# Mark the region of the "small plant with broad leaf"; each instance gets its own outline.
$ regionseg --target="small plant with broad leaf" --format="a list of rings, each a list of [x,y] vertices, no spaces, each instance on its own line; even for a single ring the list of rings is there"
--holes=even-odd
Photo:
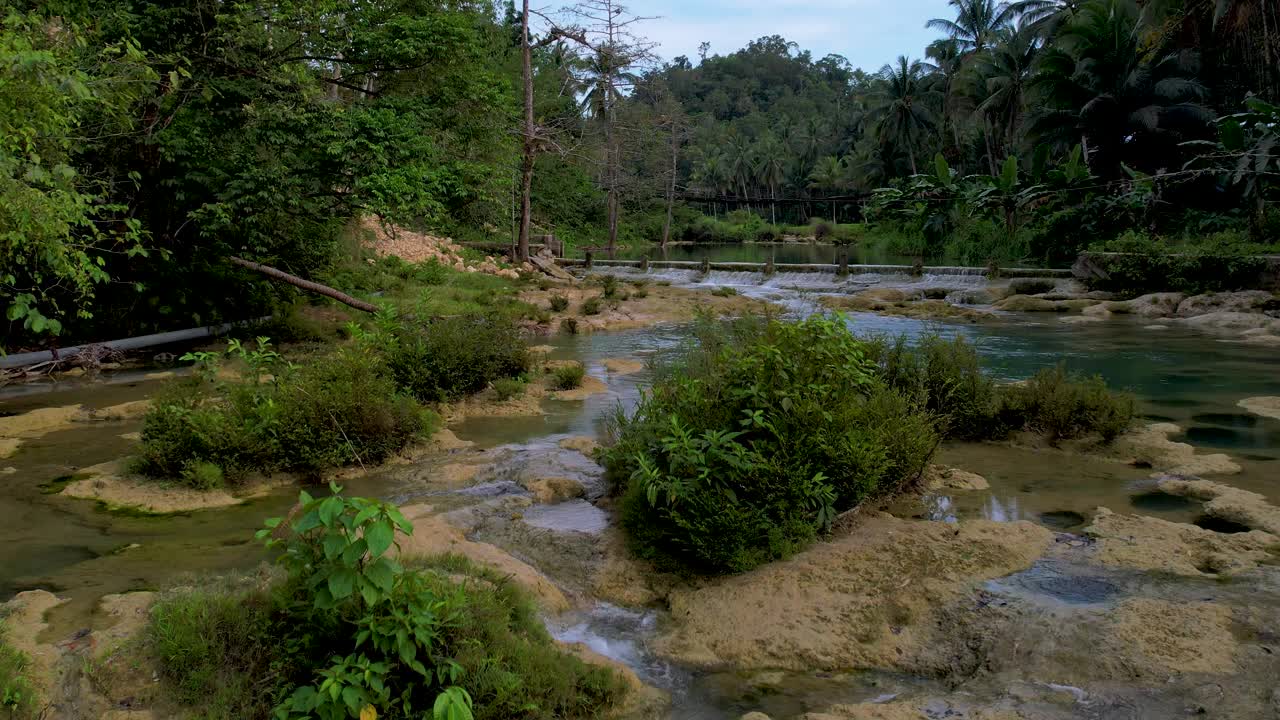
[[[454,621],[462,594],[439,595],[416,573],[408,573],[389,552],[397,545],[396,534],[410,535],[414,529],[395,506],[369,499],[343,497],[339,485],[330,485],[332,495],[318,499],[304,491],[299,494],[299,508],[285,527],[282,518],[271,518],[257,535],[268,547],[281,550],[279,560],[289,575],[283,592],[291,615],[332,630],[332,637],[353,637],[346,654],[333,654],[329,666],[318,669],[314,683],[297,687],[275,710],[276,719],[303,718],[342,720],[349,718],[420,717],[428,713],[436,720],[472,720],[472,698],[458,683],[463,671],[459,664],[442,652],[441,637]]]

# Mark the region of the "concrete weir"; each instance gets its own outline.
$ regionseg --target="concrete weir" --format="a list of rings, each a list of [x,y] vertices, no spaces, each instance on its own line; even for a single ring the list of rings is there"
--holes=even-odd
[[[757,272],[770,274],[776,272],[906,275],[916,274],[981,276],[987,274],[987,268],[960,266],[931,266],[850,264],[846,265],[818,263],[771,263],[650,260],[622,260],[567,258],[558,258],[556,262],[562,266],[571,267],[617,267],[741,272]],[[1072,271],[1068,269],[1013,268],[999,268],[999,276],[1006,278],[1072,278]]]

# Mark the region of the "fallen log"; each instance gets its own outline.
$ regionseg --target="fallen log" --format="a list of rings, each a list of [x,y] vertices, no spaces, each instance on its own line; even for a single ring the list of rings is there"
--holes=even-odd
[[[272,267],[233,256],[229,256],[229,260],[234,264],[295,286],[296,287],[328,297],[354,308],[371,313],[377,313],[380,309],[375,305],[355,298],[331,287],[301,278]]]
[[[576,277],[559,267],[554,260],[531,255],[529,261],[533,266],[542,272],[552,277],[563,280],[572,281],[576,281]]]

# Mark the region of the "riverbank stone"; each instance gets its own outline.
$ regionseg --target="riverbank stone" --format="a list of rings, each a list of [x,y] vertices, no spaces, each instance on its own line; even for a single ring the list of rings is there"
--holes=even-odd
[[[1256,530],[1261,530],[1280,537],[1280,508],[1270,504],[1263,495],[1224,484],[1196,478],[1187,478],[1170,476],[1159,480],[1156,487],[1170,495],[1179,496],[1204,502],[1204,512],[1208,516]]]
[[[1277,536],[1257,530],[1243,533],[1221,534],[1186,523],[1178,523],[1148,516],[1120,514],[1103,507],[1095,509],[1092,523],[1082,532],[1095,539],[1094,558],[1103,564],[1196,577],[1234,575],[1254,568],[1273,559],[1272,552],[1280,541]]]
[[[698,668],[730,668],[741,671],[772,669],[805,671],[862,668],[886,668],[932,673],[951,661],[946,643],[959,640],[938,627],[936,615],[942,606],[974,591],[980,582],[1026,568],[1048,548],[1054,534],[1030,522],[1000,523],[980,520],[952,523],[909,520],[877,516],[863,518],[845,535],[816,545],[794,556],[733,577],[718,578],[672,590],[668,596],[672,622],[653,647],[661,655]]]
[[[1256,415],[1270,418],[1280,420],[1280,396],[1260,396],[1240,400],[1237,405]]]
[[[1219,312],[1262,313],[1271,310],[1280,310],[1280,298],[1270,292],[1259,290],[1246,290],[1248,291],[1209,293],[1188,297],[1178,305],[1176,313],[1179,317],[1190,317]]]

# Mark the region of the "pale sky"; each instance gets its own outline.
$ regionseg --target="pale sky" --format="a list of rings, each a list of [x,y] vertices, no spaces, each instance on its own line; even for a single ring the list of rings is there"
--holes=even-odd
[[[664,61],[685,54],[696,65],[698,44],[704,41],[711,42],[710,54],[728,54],[763,36],[778,34],[812,52],[815,60],[831,52],[845,56],[853,66],[873,73],[903,53],[914,59],[922,58],[926,45],[941,35],[923,27],[933,17],[952,17],[953,13],[945,0],[631,0],[627,8],[632,14],[659,17],[638,26],[638,34],[658,43],[657,52]]]

